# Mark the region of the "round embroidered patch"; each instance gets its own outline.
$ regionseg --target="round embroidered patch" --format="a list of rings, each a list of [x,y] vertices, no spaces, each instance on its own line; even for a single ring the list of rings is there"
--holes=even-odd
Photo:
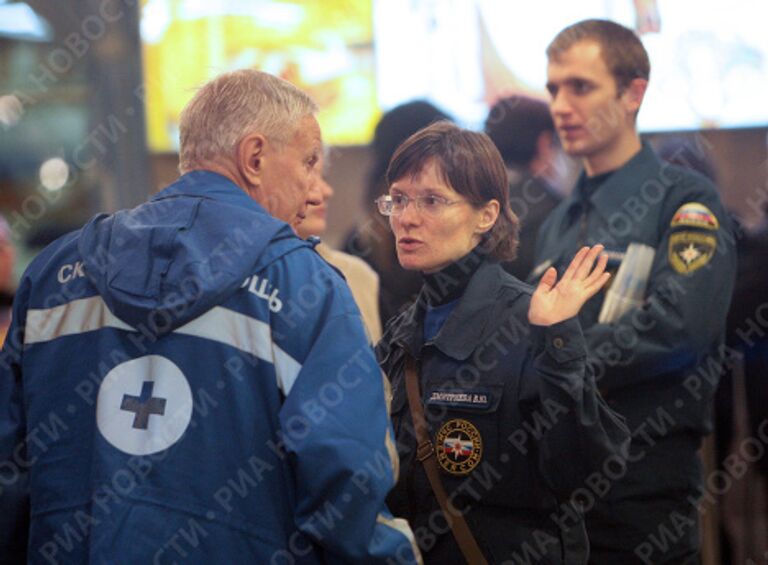
[[[471,422],[463,419],[453,419],[444,423],[437,432],[435,444],[438,463],[443,470],[453,475],[466,475],[476,468],[482,458],[482,439],[478,430]]]

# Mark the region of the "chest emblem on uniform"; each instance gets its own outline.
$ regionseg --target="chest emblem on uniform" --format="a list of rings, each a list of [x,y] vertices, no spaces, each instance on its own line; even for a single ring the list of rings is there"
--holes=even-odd
[[[688,274],[693,272],[706,265],[712,257],[716,249],[717,241],[714,235],[697,232],[686,232],[673,233],[670,237],[669,244],[669,261],[675,271],[681,274]]]
[[[443,470],[453,475],[465,475],[471,472],[480,463],[482,455],[482,440],[479,430],[470,422],[463,419],[453,419],[444,423],[437,432],[435,444],[438,463]]]

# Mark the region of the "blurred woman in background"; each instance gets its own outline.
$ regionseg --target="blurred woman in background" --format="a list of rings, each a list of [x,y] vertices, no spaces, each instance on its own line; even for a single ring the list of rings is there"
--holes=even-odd
[[[338,269],[344,276],[352,292],[354,298],[361,312],[364,324],[370,340],[374,344],[381,338],[382,330],[379,308],[379,277],[371,267],[362,259],[334,249],[321,242],[315,246],[316,251],[329,263]],[[312,236],[322,236],[327,230],[327,204],[333,196],[334,190],[327,182],[324,177],[320,176],[317,181],[320,185],[323,199],[320,205],[308,207],[306,216],[296,229],[299,237],[306,239]],[[323,171],[325,157],[321,157],[320,170]]]

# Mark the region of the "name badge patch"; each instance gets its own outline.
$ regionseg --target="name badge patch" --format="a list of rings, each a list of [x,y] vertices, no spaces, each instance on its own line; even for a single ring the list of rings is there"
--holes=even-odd
[[[446,406],[456,408],[483,409],[487,408],[491,405],[492,395],[489,391],[480,390],[470,391],[439,391],[432,391],[426,404]]]

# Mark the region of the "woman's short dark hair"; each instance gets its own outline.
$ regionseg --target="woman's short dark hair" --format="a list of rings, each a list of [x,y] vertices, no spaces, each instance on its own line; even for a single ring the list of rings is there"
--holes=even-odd
[[[500,205],[500,213],[494,225],[484,237],[483,248],[489,255],[499,261],[510,261],[515,258],[518,243],[519,221],[509,206],[508,175],[500,153],[487,135],[461,128],[447,121],[441,121],[428,126],[412,135],[397,148],[390,162],[386,177],[388,185],[406,177],[418,175],[428,163],[434,161],[443,180],[478,210],[494,198]]]

